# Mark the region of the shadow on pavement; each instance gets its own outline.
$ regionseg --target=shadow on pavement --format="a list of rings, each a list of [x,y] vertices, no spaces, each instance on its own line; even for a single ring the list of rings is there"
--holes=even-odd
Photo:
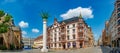
[[[0,52],[22,52],[24,50],[1,50]]]
[[[102,53],[110,53],[111,49],[110,47],[106,46],[100,46]]]

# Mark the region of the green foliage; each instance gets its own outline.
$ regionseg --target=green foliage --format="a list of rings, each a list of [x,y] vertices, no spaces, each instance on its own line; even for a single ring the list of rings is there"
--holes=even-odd
[[[41,15],[42,19],[48,19],[49,15],[49,13],[47,12],[43,12],[42,10]]]
[[[15,48],[14,44],[10,44],[10,50],[14,50]]]
[[[4,33],[8,31],[8,25],[4,24],[0,24],[0,33]]]
[[[1,17],[5,15],[4,11],[0,10],[0,17]]]
[[[5,22],[9,22],[11,20],[12,16],[8,14],[9,15],[5,16]]]
[[[7,50],[7,47],[5,45],[1,45],[0,48],[0,50]]]
[[[12,18],[12,16],[8,14],[4,17],[5,21],[4,19],[3,23],[0,24],[0,33],[4,33],[7,32],[9,27],[11,27],[6,23],[10,23],[9,22]],[[6,15],[2,12],[4,11],[0,11],[0,15],[1,13],[0,17],[2,15]]]

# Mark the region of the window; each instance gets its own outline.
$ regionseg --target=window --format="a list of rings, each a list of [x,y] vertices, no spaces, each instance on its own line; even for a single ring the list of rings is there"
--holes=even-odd
[[[56,38],[56,33],[54,35]]]
[[[56,33],[56,28],[55,31]]]
[[[59,36],[59,42],[61,40]]]
[[[120,32],[120,26],[118,29],[118,32]]]
[[[118,8],[118,12],[120,12],[120,8]]]
[[[73,24],[73,27],[75,27],[75,24]]]
[[[73,33],[75,33],[75,29],[73,29]]]
[[[53,41],[53,39],[50,40]]]
[[[73,35],[73,39],[75,39],[75,35]]]
[[[118,25],[120,25],[120,20],[118,20]]]
[[[69,30],[67,30],[67,33],[69,33]]]
[[[61,44],[59,44],[59,47],[61,47]]]
[[[120,12],[118,15],[118,19],[120,16]]]
[[[68,41],[69,39],[69,34],[67,37]]]
[[[69,26],[66,27],[69,28]]]
[[[55,46],[56,48],[56,44],[55,42]]]
[[[54,38],[55,40],[56,43],[56,38]]]
[[[120,7],[120,3],[116,5],[118,6],[116,7]]]

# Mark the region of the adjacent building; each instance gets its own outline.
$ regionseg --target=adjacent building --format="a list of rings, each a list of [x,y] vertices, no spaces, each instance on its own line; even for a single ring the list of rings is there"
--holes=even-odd
[[[94,40],[92,31],[91,27],[89,27],[82,17],[81,15],[78,17],[74,17],[66,20],[60,21],[58,21],[55,17],[54,22],[51,26],[50,25],[47,29],[47,36],[48,34],[47,39],[47,45],[49,48],[56,49],[62,49],[77,48],[81,48],[92,47],[94,44]]]
[[[98,41],[97,45],[100,46],[104,45],[103,44],[102,40],[102,36],[100,36],[98,40]]]
[[[42,48],[43,46],[43,35],[41,35],[35,39],[34,42],[33,47],[36,48]]]
[[[105,26],[106,24],[105,29],[105,34],[106,38],[102,38],[107,40],[105,40],[106,41],[106,45],[109,45],[113,47],[120,47],[120,0],[116,0],[115,4],[114,5],[114,9],[110,18],[107,22],[106,20],[106,22]],[[103,41],[104,43],[104,39]]]
[[[22,48],[32,48],[34,42],[34,38],[27,38],[23,37],[22,42],[24,43],[24,47]]]

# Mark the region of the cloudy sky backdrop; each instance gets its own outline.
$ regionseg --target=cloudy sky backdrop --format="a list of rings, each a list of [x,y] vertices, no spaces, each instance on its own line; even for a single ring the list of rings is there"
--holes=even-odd
[[[16,26],[20,26],[22,30],[23,37],[30,37],[34,38],[40,36],[38,35],[42,34],[42,17],[41,19],[40,14],[41,10],[45,10],[49,12],[50,16],[48,19],[48,26],[50,26],[53,22],[55,16],[58,20],[59,21],[71,18],[75,16],[79,16],[79,14],[82,14],[83,17],[90,27],[91,27],[94,34],[95,39],[97,40],[98,38],[101,34],[102,30],[103,30],[105,21],[109,19],[113,10],[114,4],[115,1],[113,0],[99,0],[101,1],[95,0],[0,0],[0,9],[5,11],[6,12],[10,14],[14,17],[14,22]]]

